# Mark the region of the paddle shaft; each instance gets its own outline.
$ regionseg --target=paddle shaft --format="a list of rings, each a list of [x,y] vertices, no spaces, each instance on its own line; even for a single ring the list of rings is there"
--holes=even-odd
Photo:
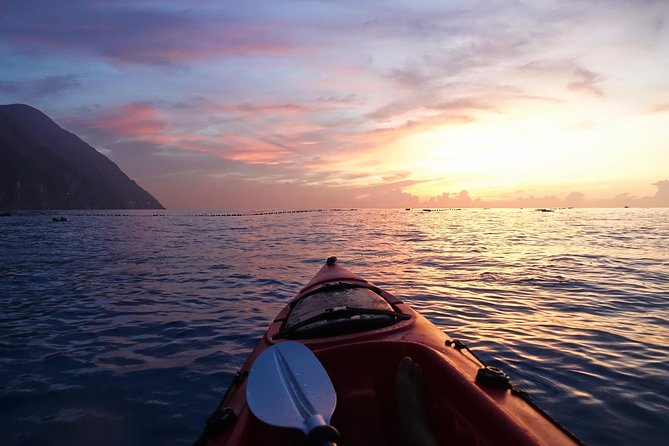
[[[307,444],[310,446],[335,446],[343,444],[342,438],[338,431],[332,425],[321,425],[310,430],[307,435]]]

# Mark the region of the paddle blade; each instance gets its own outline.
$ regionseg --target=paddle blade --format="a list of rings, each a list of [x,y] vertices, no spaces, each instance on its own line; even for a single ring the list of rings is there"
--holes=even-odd
[[[336,404],[336,393],[326,371],[313,353],[303,344],[292,341],[283,341],[262,352],[255,361],[249,373],[246,392],[249,408],[257,418],[273,426],[298,428],[307,433],[318,425],[328,425]]]

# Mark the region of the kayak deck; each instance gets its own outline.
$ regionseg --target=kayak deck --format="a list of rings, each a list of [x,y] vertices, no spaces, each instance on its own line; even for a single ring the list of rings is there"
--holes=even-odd
[[[572,445],[581,443],[507,383],[505,376],[486,366],[474,355],[394,296],[333,263],[325,266],[278,315],[243,367],[215,414],[232,414],[225,427],[218,432],[205,432],[203,444],[254,445],[258,444],[299,445],[305,442],[304,434],[297,430],[272,427],[260,421],[249,411],[245,398],[245,377],[259,353],[273,344],[295,336],[315,354],[329,375],[337,395],[337,403],[331,423],[341,434],[346,446],[369,445],[400,445],[402,420],[396,391],[398,363],[408,356],[421,368],[426,390],[423,403],[427,424],[439,444],[476,445]],[[300,318],[291,320],[291,312],[308,298],[315,302],[319,295],[360,287],[373,293],[384,301],[382,309],[375,303],[371,305],[377,310],[386,312],[392,320],[383,318],[381,313],[365,318],[339,301],[329,302],[320,319],[312,304],[305,305]],[[286,330],[306,320],[315,320],[318,328],[314,331]],[[354,330],[339,320],[347,317],[358,317]],[[344,298],[348,304],[352,303],[350,293],[346,292]]]

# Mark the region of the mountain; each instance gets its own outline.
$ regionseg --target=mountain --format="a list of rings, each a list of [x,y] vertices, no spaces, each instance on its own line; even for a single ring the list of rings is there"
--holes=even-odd
[[[0,208],[5,209],[164,209],[159,201],[127,176],[116,164],[75,135],[63,129],[42,112],[27,104],[0,105]]]

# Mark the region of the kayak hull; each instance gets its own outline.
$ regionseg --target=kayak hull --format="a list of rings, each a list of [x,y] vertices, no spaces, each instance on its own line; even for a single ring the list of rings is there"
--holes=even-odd
[[[243,366],[216,411],[212,414],[198,443],[205,445],[295,445],[304,444],[304,434],[299,430],[272,427],[260,421],[250,412],[246,402],[246,378],[257,356],[274,343],[282,342],[288,318],[298,302],[324,288],[336,286],[367,287],[383,298],[403,318],[390,325],[365,331],[300,340],[316,355],[329,375],[337,394],[337,404],[331,423],[341,434],[346,446],[367,445],[400,445],[402,436],[400,414],[396,394],[396,370],[403,357],[410,357],[421,368],[426,388],[424,403],[427,422],[439,444],[478,445],[572,445],[581,443],[537,407],[523,394],[504,382],[482,379],[481,370],[490,371],[466,347],[455,341],[399,299],[333,262],[328,262],[276,317]]]

